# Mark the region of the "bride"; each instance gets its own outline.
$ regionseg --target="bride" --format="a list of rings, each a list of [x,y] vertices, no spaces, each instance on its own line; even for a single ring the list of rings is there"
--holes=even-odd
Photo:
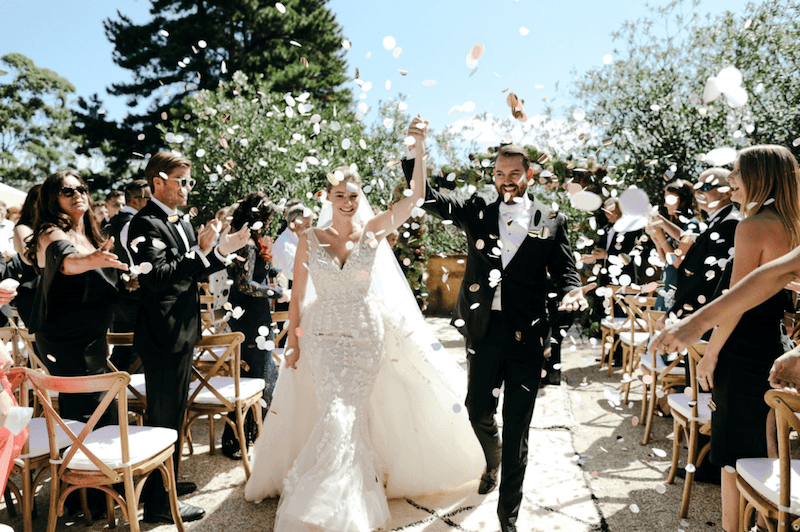
[[[385,238],[401,225],[423,201],[425,182],[423,157],[427,123],[415,117],[408,134],[415,138],[416,164],[409,194],[385,212],[374,217],[361,191],[359,174],[343,166],[330,175],[326,194],[331,205],[324,207],[319,227],[307,230],[298,243],[285,364],[278,378],[271,407],[253,451],[253,470],[244,490],[249,501],[280,496],[274,531],[368,532],[387,524],[390,518],[386,497],[405,497],[451,489],[479,476],[484,464],[481,451],[464,411],[459,390],[466,389],[464,371],[443,350],[426,326]],[[331,223],[323,224],[329,207]]]

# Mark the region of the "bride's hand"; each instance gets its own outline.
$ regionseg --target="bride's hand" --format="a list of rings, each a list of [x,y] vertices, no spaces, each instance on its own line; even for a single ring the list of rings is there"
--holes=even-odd
[[[296,364],[300,357],[300,353],[299,348],[295,347],[296,348],[291,348],[287,346],[287,353],[284,358],[285,358],[286,367],[297,370]]]

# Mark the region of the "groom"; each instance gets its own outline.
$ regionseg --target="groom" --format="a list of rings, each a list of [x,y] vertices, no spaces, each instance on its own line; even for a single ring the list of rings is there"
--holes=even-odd
[[[495,185],[500,198],[491,203],[476,194],[465,200],[452,199],[427,186],[424,208],[429,214],[452,222],[466,233],[468,244],[466,270],[451,323],[466,337],[468,368],[468,390],[466,405],[472,426],[485,454],[487,465],[480,482],[479,493],[486,494],[497,486],[499,469],[502,464],[498,513],[502,532],[514,532],[522,498],[522,488],[528,453],[528,434],[549,335],[546,306],[549,297],[558,297],[562,302],[559,308],[570,311],[587,308],[566,230],[566,218],[525,193],[533,174],[527,150],[515,145],[505,145],[497,151],[494,168]],[[501,385],[504,389],[502,445],[495,417]],[[403,168],[408,181],[412,175],[414,160],[403,160]],[[555,288],[548,289],[548,272]]]

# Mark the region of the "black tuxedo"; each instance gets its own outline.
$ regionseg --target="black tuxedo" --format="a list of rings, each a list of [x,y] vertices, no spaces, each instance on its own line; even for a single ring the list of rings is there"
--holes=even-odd
[[[151,201],[132,218],[129,229],[129,243],[145,237],[130,248],[136,265],[146,262],[152,264],[152,271],[140,275],[140,307],[135,330],[133,352],[142,359],[146,382],[148,425],[172,428],[181,431],[187,402],[193,350],[200,331],[200,302],[197,282],[203,277],[224,267],[214,251],[207,256],[208,265],[201,260],[201,250],[187,250],[175,223],[170,222],[164,210]],[[190,224],[181,217],[177,223],[182,224],[190,249],[198,243]],[[175,461],[176,469],[180,460],[181,449],[176,447]]]
[[[528,431],[540,379],[545,347],[549,341],[546,305],[549,296],[561,299],[568,291],[581,286],[567,234],[566,218],[532,198],[528,234],[504,269],[499,252],[499,199],[489,204],[476,194],[463,202],[441,194],[428,186],[423,207],[430,215],[449,220],[465,232],[468,243],[468,259],[452,322],[466,338],[469,367],[466,405],[473,428],[482,446],[490,471],[503,463],[498,512],[501,521],[515,522],[522,498],[522,483],[527,462],[527,445]],[[495,417],[500,385],[505,384],[502,451]],[[490,281],[500,275],[502,311],[493,311],[491,307],[496,289]],[[403,167],[407,180],[412,175],[414,160],[404,160]],[[554,288],[548,288],[547,273],[551,276]]]
[[[674,313],[678,317],[688,315],[713,299],[716,288],[733,251],[736,227],[740,219],[739,211],[732,204],[722,208],[713,219],[709,220],[708,228],[697,236],[695,241],[687,252],[678,270],[674,302],[667,315]],[[709,257],[723,260],[705,264]]]
[[[138,315],[140,299],[139,290],[128,291],[120,275],[118,290],[120,295],[118,301],[112,306],[112,318],[111,331],[116,333],[129,332],[134,332]],[[106,229],[109,236],[114,238],[114,246],[113,250],[121,262],[131,266],[131,259],[125,247],[128,243],[122,241],[121,233],[125,225],[133,219],[134,213],[121,209],[109,222]],[[131,347],[123,346],[116,346],[110,359],[117,369],[124,371],[129,371],[133,359]]]
[[[631,259],[629,263],[622,266],[622,274],[626,274],[630,276],[633,283],[638,283],[638,273],[635,261],[630,256],[635,247],[638,245],[643,233],[642,229],[634,231],[628,231],[624,233],[615,233],[613,237],[613,242],[609,243],[608,240],[613,224],[608,224],[604,229],[604,234],[599,237],[595,247],[606,250],[608,256],[615,256],[626,255]],[[604,286],[610,284],[617,284],[608,273],[599,272],[597,282],[599,286]],[[600,263],[601,268],[608,268],[611,264],[607,258]]]

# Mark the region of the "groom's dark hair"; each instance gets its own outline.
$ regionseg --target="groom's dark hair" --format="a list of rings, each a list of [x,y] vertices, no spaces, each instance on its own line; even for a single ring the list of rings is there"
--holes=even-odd
[[[496,160],[501,157],[509,157],[518,156],[522,157],[522,163],[526,173],[530,166],[530,158],[527,150],[520,146],[515,144],[507,144],[509,145],[504,145],[499,148],[496,154]]]

